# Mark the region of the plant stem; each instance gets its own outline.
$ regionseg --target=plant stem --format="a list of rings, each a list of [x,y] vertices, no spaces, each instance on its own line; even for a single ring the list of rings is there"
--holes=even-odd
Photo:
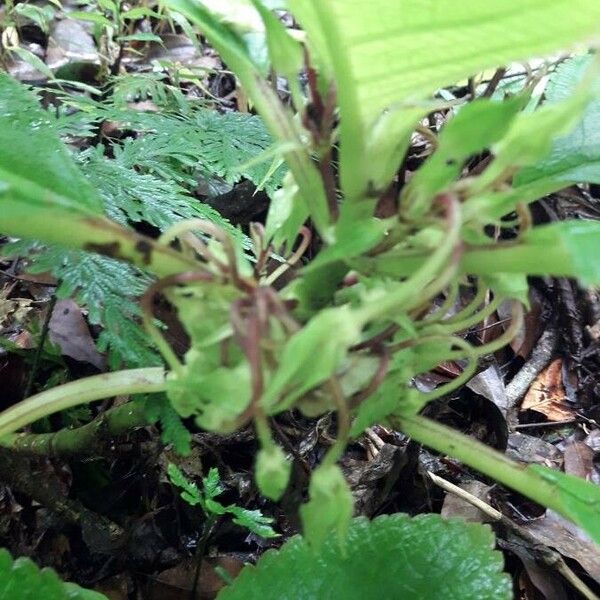
[[[32,433],[12,433],[0,439],[0,445],[24,454],[47,456],[91,456],[101,453],[104,442],[131,429],[150,424],[150,420],[146,416],[143,404],[135,402],[128,402],[108,410],[85,425],[75,428],[67,428],[51,433],[38,434]]]
[[[198,263],[165,246],[160,245],[148,238],[101,217],[75,215],[69,211],[63,211],[55,207],[35,206],[25,203],[20,204],[8,202],[0,216],[0,228],[4,234],[12,236],[38,240],[45,243],[94,252],[129,262],[137,266],[148,270],[161,277],[198,269]]]
[[[450,456],[458,460],[535,501],[564,515],[563,505],[558,498],[555,486],[532,471],[525,465],[519,464],[478,441],[446,426],[419,415],[401,415],[391,419],[393,424],[416,441],[425,445],[432,449]],[[566,517],[572,519],[571,514]]]
[[[529,275],[572,276],[574,271],[572,260],[562,245],[554,245],[548,244],[542,247],[524,243],[505,243],[478,249],[469,249],[462,254],[458,269],[460,274],[481,275],[487,275],[497,273],[525,273]],[[375,258],[360,258],[349,261],[352,266],[362,272],[397,277],[410,276],[421,268],[428,260],[430,256],[423,254],[394,258],[383,255]]]
[[[154,367],[119,371],[85,378],[59,386],[32,396],[0,413],[0,437],[12,433],[25,426],[53,413],[85,403],[118,395],[159,392],[165,389],[165,373],[162,367]]]

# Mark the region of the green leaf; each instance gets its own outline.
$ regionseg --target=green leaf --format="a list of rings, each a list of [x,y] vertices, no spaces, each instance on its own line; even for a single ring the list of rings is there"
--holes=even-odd
[[[284,492],[288,484],[292,467],[291,462],[287,460],[283,451],[278,445],[271,443],[271,445],[260,449],[257,455],[255,467],[255,478],[258,488],[262,495],[272,500],[276,501],[280,499]]]
[[[33,600],[38,598],[46,600],[107,600],[104,595],[93,591],[84,589],[74,584],[62,582],[53,570],[46,568],[40,570],[29,558],[19,558],[14,560],[6,549],[0,549],[0,600]]]
[[[479,99],[463,107],[443,128],[438,140],[439,146],[435,152],[415,174],[403,190],[401,202],[406,203],[411,214],[418,214],[423,212],[437,193],[443,190],[459,176],[467,159],[488,148],[504,136],[517,113],[523,108],[527,101],[526,96],[516,96],[503,102],[498,102],[485,99]]]
[[[172,484],[182,490],[180,494],[185,501],[192,506],[200,504],[202,506],[204,503],[202,496],[195,483],[190,482],[183,474],[177,466],[170,462],[167,468],[167,473]]]
[[[292,86],[293,85],[303,64],[303,49],[299,42],[292,37],[277,17],[268,9],[264,5],[261,0],[252,0],[252,4],[260,15],[266,29],[269,56],[273,65],[274,69],[286,77]]]
[[[41,7],[29,4],[18,4],[14,7],[14,11],[18,14],[33,22],[46,33],[48,32],[48,26],[54,16],[54,10],[49,6],[45,6]]]
[[[147,7],[136,7],[121,13],[121,19],[126,20],[137,20],[146,17],[151,17],[159,19],[162,18],[160,14]]]
[[[469,187],[469,193],[474,194],[493,187],[496,182],[505,179],[520,168],[534,164],[549,153],[556,137],[570,130],[577,122],[591,100],[592,94],[591,85],[592,81],[589,76],[570,97],[561,102],[545,105],[532,113],[522,113],[515,118],[508,132],[493,148],[494,160],[479,177],[477,177]]]
[[[160,364],[160,360],[145,332],[136,321],[140,315],[136,299],[143,293],[152,280],[133,266],[105,257],[76,250],[66,250],[57,246],[40,247],[28,242],[20,242],[4,248],[12,256],[27,256],[31,262],[28,271],[32,273],[50,272],[60,282],[56,293],[59,298],[74,298],[79,305],[88,309],[88,319],[91,324],[104,326],[97,343],[102,351],[110,349],[109,364],[114,368],[123,362],[130,366],[147,366]]]
[[[10,52],[16,54],[20,59],[28,64],[41,74],[49,79],[53,80],[55,79],[54,74],[44,61],[27,49],[16,46],[10,48]]]
[[[432,106],[420,106],[416,107],[396,107],[380,116],[375,123],[368,138],[366,152],[370,160],[369,178],[368,187],[376,192],[383,192],[393,179],[398,170],[399,166],[409,147],[412,133],[418,120],[423,117],[435,107]]]
[[[373,217],[374,201],[365,201],[361,203],[343,203],[340,209],[340,216],[334,227],[332,243],[321,251],[304,269],[303,274],[315,271],[326,265],[355,257],[366,252],[383,240],[386,232],[389,228],[389,222],[384,220]]]
[[[273,140],[260,117],[234,112],[221,114],[213,110],[199,109],[184,115],[154,115],[144,123],[134,121],[140,116],[124,111],[121,115],[108,112],[108,116],[120,121],[130,122],[132,126],[148,132],[135,139],[125,140],[123,144],[114,146],[115,160],[124,167],[142,169],[147,173],[169,180],[173,179],[183,185],[197,187],[197,170],[206,177],[219,177],[232,185],[245,177],[257,185],[264,182],[266,191],[271,195],[281,185],[286,169],[281,166],[269,175],[270,166],[268,162],[257,160],[273,145]],[[215,216],[207,217],[216,222]]]
[[[185,426],[177,413],[163,394],[156,395],[146,398],[144,407],[147,418],[153,422],[160,422],[161,430],[161,441],[166,444],[172,444],[175,453],[181,456],[188,456],[191,451],[191,435],[189,431]]]
[[[309,217],[309,212],[303,200],[298,187],[290,174],[284,178],[283,186],[272,195],[272,200],[269,206],[265,230],[266,241],[271,241],[276,248],[292,248],[302,225]]]
[[[263,515],[260,510],[250,510],[234,505],[227,507],[227,512],[234,516],[233,522],[238,525],[261,537],[268,539],[269,538],[279,537],[279,534],[274,531],[271,525],[274,519]]]
[[[529,307],[529,286],[526,274],[506,273],[491,273],[481,277],[483,284],[493,292],[494,296],[509,299],[514,299],[520,301],[525,307]]]
[[[590,286],[600,284],[600,263],[597,259],[600,242],[600,222],[596,221],[568,221],[536,227],[527,232],[524,237],[525,244],[537,247],[539,253],[543,253],[548,246],[561,248],[565,263],[569,265],[569,276],[577,277],[584,286]]]
[[[145,32],[141,32],[132,34],[118,37],[117,40],[118,42],[128,41],[156,42],[162,45],[164,45],[161,37],[157,35],[151,33]]]
[[[167,0],[168,6],[183,13],[187,17],[202,28],[204,34],[240,80],[270,132],[279,142],[290,145],[284,155],[290,169],[293,173],[304,203],[309,210],[316,227],[326,240],[329,214],[324,186],[316,167],[303,147],[300,132],[289,111],[282,104],[271,87],[262,75],[262,65],[253,60],[244,41],[235,32],[224,25],[202,5],[191,0]]]
[[[553,508],[582,528],[589,534],[596,543],[600,544],[600,486],[596,485],[581,478],[538,465],[529,465],[527,469],[535,473],[556,487]]]
[[[66,16],[72,19],[86,21],[94,23],[103,27],[113,27],[113,23],[102,14],[97,12],[75,11],[70,11]]]
[[[343,553],[348,542],[347,535],[353,510],[353,501],[352,494],[340,468],[336,465],[325,464],[318,467],[312,474],[309,485],[309,501],[300,507],[300,514],[303,526],[303,532],[307,542],[315,551],[320,551],[322,544],[333,533]]]
[[[600,77],[594,87],[596,95],[585,111],[580,121],[569,133],[553,140],[551,151],[537,163],[520,171],[514,179],[517,186],[543,179],[550,178],[560,181],[565,185],[569,183],[586,182],[600,184]],[[572,57],[560,65],[552,76],[545,92],[546,102],[552,104],[562,101],[569,97],[582,80],[593,59],[592,55]]]
[[[363,600],[369,598],[409,599],[456,598],[463,600],[507,600],[512,597],[512,585],[509,577],[502,573],[503,564],[502,555],[493,550],[494,538],[488,526],[455,520],[445,521],[437,515],[423,515],[413,518],[400,514],[375,518],[371,523],[364,518],[354,519],[350,526],[345,556],[341,554],[336,539],[326,540],[319,554],[315,555],[304,539],[298,536],[291,539],[278,551],[268,550],[254,566],[246,566],[234,582],[219,593],[218,600],[279,600],[283,598],[313,599],[330,598],[349,600]]]
[[[247,362],[240,362],[237,366],[230,368],[215,366],[211,367],[204,352],[192,348],[186,355],[186,363],[181,372],[170,372],[167,381],[167,395],[173,406],[182,417],[194,416],[198,425],[206,430],[223,433],[234,429],[235,421],[247,407],[250,401],[250,372]],[[207,324],[212,329],[211,334],[215,333],[215,323]],[[227,397],[227,402],[222,401]]]
[[[209,220],[232,232],[236,230],[217,211],[188,194],[185,188],[170,178],[160,176],[156,174],[139,172],[139,167],[144,164],[144,157],[139,156],[137,161],[131,153],[125,156],[117,152],[117,159],[108,159],[103,156],[103,147],[83,151],[79,158],[85,175],[104,200],[105,214],[113,220],[123,225],[130,223],[147,222],[162,230],[183,219],[200,218]],[[151,163],[151,156],[146,156],[145,161]]]
[[[229,514],[233,516],[233,522],[264,538],[269,538],[278,536],[271,526],[273,519],[265,516],[258,510],[249,510],[236,505],[225,506],[214,499],[223,492],[218,469],[212,467],[202,481],[203,487],[201,492],[198,487],[187,479],[176,465],[170,463],[166,469],[171,483],[182,490],[181,496],[190,506],[200,505],[206,516],[215,516]]]
[[[366,4],[359,0],[297,0],[290,3],[292,11],[297,4],[313,16],[302,23],[310,38],[322,41],[317,46],[322,50],[324,45],[335,74],[341,117],[341,178],[345,195],[351,199],[363,197],[367,190],[371,161],[366,152],[369,142],[370,129],[383,112],[399,105],[421,100],[442,86],[461,80],[479,71],[533,56],[543,55],[590,38],[600,30],[600,5],[594,0],[548,0],[542,3],[538,0],[499,0],[490,4],[474,0],[428,0],[424,2],[375,0]],[[457,39],[470,40],[465,44],[457,44]]]
[[[207,476],[203,478],[203,494],[207,500],[212,500],[223,492],[223,488],[220,484],[220,478],[219,473],[217,469],[213,467],[209,469]]]
[[[79,213],[98,214],[101,210],[100,200],[73,161],[68,151],[53,129],[51,117],[39,106],[36,98],[25,86],[20,84],[4,73],[0,73],[0,202],[3,206],[0,210],[0,229],[2,225],[2,214],[9,209],[11,203],[29,203],[33,209],[38,205],[68,209]]]
[[[387,417],[397,411],[408,392],[406,383],[415,374],[404,368],[402,364],[393,364],[384,380],[375,393],[364,400],[357,408],[350,432],[350,437],[355,438],[364,432],[369,426],[384,422]],[[394,362],[399,363],[398,358],[394,357]]]
[[[328,379],[340,365],[349,347],[359,341],[361,328],[349,307],[342,307],[325,309],[319,313],[302,329],[291,337],[284,347],[278,369],[269,383],[260,401],[267,409],[276,405],[278,411],[292,406],[293,402],[309,390]],[[337,335],[331,335],[334,330]]]

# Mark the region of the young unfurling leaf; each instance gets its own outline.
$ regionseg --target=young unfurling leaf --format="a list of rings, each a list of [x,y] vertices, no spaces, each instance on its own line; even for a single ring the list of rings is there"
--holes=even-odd
[[[337,538],[341,548],[345,547],[347,533],[353,510],[353,501],[351,491],[338,465],[322,465],[313,472],[309,486],[309,501],[300,508],[300,512],[302,519],[304,535],[308,543],[316,550],[320,548],[325,540],[333,533]]]

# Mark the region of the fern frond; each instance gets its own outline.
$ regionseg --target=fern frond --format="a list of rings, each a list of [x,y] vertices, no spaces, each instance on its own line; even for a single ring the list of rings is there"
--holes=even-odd
[[[166,444],[172,444],[176,453],[182,456],[186,456],[190,454],[191,450],[191,435],[189,431],[183,423],[179,415],[174,409],[165,395],[161,394],[145,398],[145,413],[149,420],[160,423],[161,429],[161,440]]]
[[[117,76],[112,79],[112,103],[117,106],[125,106],[129,103],[137,101],[145,101],[151,99],[157,106],[166,107],[180,101],[184,98],[179,89],[166,83],[167,77],[166,73],[141,73],[128,73]]]
[[[100,194],[104,202],[105,212],[111,219],[123,224],[146,221],[162,230],[181,219],[198,218],[207,219],[225,228],[233,229],[231,225],[214,209],[187,194],[185,189],[179,185],[172,179],[162,178],[150,173],[140,173],[122,160],[108,159],[103,156],[103,148],[99,147],[83,152],[80,157],[82,169],[91,183]]]
[[[139,168],[167,179],[173,179],[185,186],[194,186],[200,174],[203,178],[221,178],[231,185],[245,178],[257,185],[264,183],[265,190],[270,194],[280,187],[285,173],[285,166],[281,166],[270,173],[272,158],[267,158],[266,153],[274,144],[260,117],[238,113],[221,113],[204,108],[190,108],[189,113],[177,115],[108,110],[112,118],[143,133],[134,139],[128,139],[113,147],[116,160],[125,166]],[[265,154],[265,160],[259,160]]]

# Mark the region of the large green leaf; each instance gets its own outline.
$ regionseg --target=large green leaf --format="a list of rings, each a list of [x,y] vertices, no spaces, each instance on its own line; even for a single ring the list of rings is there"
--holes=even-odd
[[[318,555],[314,554],[304,539],[298,536],[291,539],[278,551],[267,551],[255,566],[247,566],[233,583],[219,594],[219,600],[280,600],[284,599],[307,600],[330,598],[349,600],[363,600],[369,598],[404,598],[413,600],[438,598],[468,600],[498,600],[511,598],[511,580],[502,573],[502,556],[493,550],[494,538],[487,526],[455,520],[445,521],[436,515],[423,515],[412,519],[404,514],[378,517],[370,522],[362,517],[352,521],[344,554],[340,550],[337,537],[327,539]]]
[[[551,177],[564,183],[581,182],[600,183],[600,77],[595,85],[596,97],[588,106],[578,124],[569,133],[554,140],[550,153],[536,164],[519,172],[515,179],[515,183],[520,185]],[[547,102],[552,104],[561,101],[570,96],[583,77],[593,58],[591,55],[575,57],[560,65],[553,75],[545,92]]]
[[[308,34],[322,50],[324,39],[336,80],[341,116],[341,151],[342,185],[349,198],[363,197],[368,188],[370,162],[366,154],[370,129],[383,112],[398,105],[418,102],[438,88],[490,67],[551,52],[588,38],[600,30],[600,4],[595,0],[498,0],[488,3],[477,0],[423,0],[373,1],[366,3],[361,0],[289,0],[288,5],[296,12]]]
[[[55,206],[90,214],[100,214],[102,205],[99,198],[73,161],[68,151],[53,128],[51,118],[40,106],[36,99],[24,85],[20,84],[4,73],[0,73],[0,190],[1,216],[8,208],[5,203],[15,201],[32,203],[36,205]]]
[[[62,582],[54,571],[50,569],[40,569],[30,560],[26,558],[20,558],[14,561],[9,553],[4,549],[0,549],[0,600],[106,600],[105,595],[81,588],[75,584]]]

